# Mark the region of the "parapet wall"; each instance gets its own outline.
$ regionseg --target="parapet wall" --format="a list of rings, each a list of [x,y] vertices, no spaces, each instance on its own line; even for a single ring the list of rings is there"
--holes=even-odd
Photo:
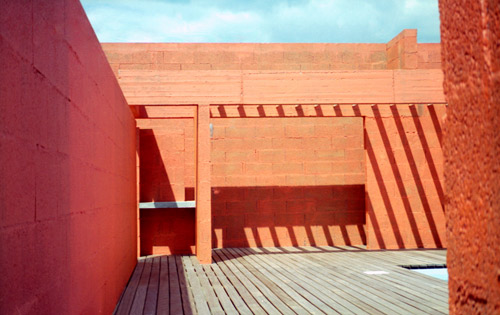
[[[405,30],[387,44],[347,44],[325,43],[298,44],[290,43],[273,43],[269,44],[257,43],[222,44],[200,43],[155,43],[135,44],[103,43],[102,46],[111,65],[116,74],[120,70],[369,70],[392,69],[440,69],[439,44],[417,44],[417,30]]]
[[[64,1],[1,1],[0,8],[0,164],[0,314],[111,314],[136,263],[136,227],[135,122],[124,97],[79,1],[68,0]]]

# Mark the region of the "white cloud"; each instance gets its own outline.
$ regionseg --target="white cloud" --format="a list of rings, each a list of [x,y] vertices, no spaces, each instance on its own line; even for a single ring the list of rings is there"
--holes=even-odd
[[[274,1],[260,0],[235,1],[231,0],[185,0],[155,1],[81,0],[100,41],[106,42],[298,42],[387,42],[404,28],[418,28],[420,42],[439,42],[439,20],[437,0],[356,0],[278,0]]]

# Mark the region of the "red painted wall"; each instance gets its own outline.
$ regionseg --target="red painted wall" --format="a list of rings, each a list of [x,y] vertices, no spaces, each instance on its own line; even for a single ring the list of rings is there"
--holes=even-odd
[[[0,1],[0,173],[0,281],[0,314],[88,314],[111,313],[136,263],[136,232],[135,123],[126,102],[79,1]]]
[[[212,210],[214,235],[213,239],[214,247],[242,247],[365,244],[366,240],[364,227],[365,221],[364,191],[365,171],[363,140],[363,119],[359,117],[334,118],[328,117],[293,118],[213,118],[212,161]]]
[[[417,44],[416,30],[404,30],[387,44],[102,44],[130,104],[149,105],[146,111],[157,117],[173,109],[164,110],[161,104],[176,104],[180,114],[186,110],[182,104],[204,103],[219,104],[261,104],[261,106],[211,106],[211,114],[214,131],[212,154],[212,169],[214,246],[270,246],[282,244],[367,244],[368,248],[387,248],[446,247],[443,205],[441,131],[446,108],[443,104],[427,105],[444,101],[439,56],[439,44]],[[338,216],[328,218],[327,228],[307,233],[305,228],[316,224],[310,215],[318,208],[315,188],[323,185],[332,186],[326,189],[333,191],[338,183],[323,183],[307,172],[306,164],[320,162],[313,160],[287,161],[282,174],[273,173],[272,162],[259,160],[258,150],[287,150],[273,147],[272,138],[279,134],[269,134],[269,118],[276,124],[282,124],[291,118],[290,128],[295,128],[295,139],[311,130],[303,120],[320,116],[332,116],[336,119],[365,119],[365,125],[359,129],[363,141],[366,176],[349,185],[365,185],[365,195],[335,201],[332,197],[328,202],[344,203],[351,199],[366,201],[365,218],[361,219],[358,213],[352,229],[344,233],[339,227],[344,225]],[[153,251],[155,238],[168,239],[169,247],[176,246],[175,233],[181,240],[190,239],[184,230],[173,233],[158,228],[156,217],[150,216],[151,226],[140,232]],[[168,145],[165,141],[156,151],[165,153],[163,168],[167,170],[182,168],[182,153],[168,155]],[[288,223],[281,219],[286,211],[286,200],[306,200],[313,206],[299,210],[293,210]],[[194,155],[191,135],[184,133],[186,141],[191,141],[184,148],[184,163],[194,164],[188,160]],[[185,172],[190,167],[184,166],[184,183],[168,178],[181,193],[192,185]],[[250,222],[264,200],[273,206],[256,221]],[[319,138],[305,140],[313,151],[324,145]],[[230,137],[251,137],[245,141],[237,138],[225,139],[226,122],[233,124],[234,130],[228,129]],[[293,192],[282,198],[277,190],[287,185]],[[275,104],[313,104],[317,102],[326,104],[319,107]],[[236,201],[246,204],[243,208],[226,206]],[[186,253],[192,250],[191,244],[180,242]],[[176,121],[171,119],[157,119],[155,124]],[[256,228],[267,234],[258,240]],[[177,134],[179,128],[172,125],[169,130]],[[343,148],[358,150],[357,144],[349,143],[352,147]],[[189,216],[184,216],[183,224],[189,224]],[[345,134],[331,133],[331,139]],[[368,103],[353,107],[351,103]],[[253,125],[245,127],[247,118]],[[282,229],[281,235],[271,229]],[[309,196],[299,197],[305,190]],[[301,173],[294,169],[299,163]],[[295,151],[303,149],[295,144]],[[379,103],[375,108],[369,103]],[[391,107],[392,102],[400,105]]]
[[[446,246],[444,209],[442,139],[442,123],[447,107],[443,104],[393,105],[368,106],[360,109],[360,114],[365,115],[365,139],[367,170],[366,183],[367,227],[367,241],[369,249],[388,248],[441,248]]]
[[[500,310],[500,120],[500,50],[498,44],[500,40],[500,7],[498,1],[455,1],[441,0],[439,5],[441,17],[441,30],[445,94],[450,106],[444,130],[444,141],[447,231],[449,242],[447,262],[449,272],[450,314],[498,314]]]
[[[138,125],[140,129],[140,202],[165,201],[175,201],[194,200],[194,133],[193,118],[189,119],[138,119]],[[195,241],[195,232],[194,209],[171,209],[151,210],[141,210],[140,221],[140,255],[165,254],[189,254],[194,253]]]
[[[272,43],[268,44],[258,43],[150,43],[139,44],[103,43],[102,46],[111,65],[116,74],[123,71],[137,70],[171,71],[180,70],[184,71],[197,70],[353,70],[408,69],[440,69],[440,60],[439,55],[435,58],[435,51],[439,52],[439,43],[417,44],[417,30],[404,30],[387,44],[358,43],[354,44],[322,43]],[[432,50],[431,57],[427,54]]]
[[[197,70],[325,70],[386,69],[386,44],[343,44],[323,43],[319,44],[285,43],[270,44],[250,43],[191,43],[159,43],[137,44],[102,43],[103,48],[114,70],[156,70],[165,71],[180,70],[184,71]]]

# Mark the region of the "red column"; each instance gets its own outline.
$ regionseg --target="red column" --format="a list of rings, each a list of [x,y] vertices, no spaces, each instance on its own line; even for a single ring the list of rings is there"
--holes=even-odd
[[[443,132],[444,170],[448,246],[447,261],[449,276],[450,314],[498,314],[500,310],[500,52],[500,6],[498,0],[440,0],[442,62],[444,75],[444,90],[449,106]]]
[[[140,198],[140,128],[136,128],[136,191],[137,213],[137,256],[139,259],[140,255],[140,210],[139,206]]]
[[[212,248],[211,231],[211,208],[210,155],[211,151],[210,142],[210,130],[209,123],[210,119],[209,104],[199,104],[195,117],[196,139],[196,230],[196,254],[198,259],[201,264],[209,264],[212,262],[211,253]]]

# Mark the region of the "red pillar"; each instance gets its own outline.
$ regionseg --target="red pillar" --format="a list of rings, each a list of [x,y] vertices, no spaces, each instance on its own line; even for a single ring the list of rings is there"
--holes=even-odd
[[[444,75],[444,91],[449,105],[443,136],[445,189],[446,193],[445,206],[447,221],[449,288],[450,314],[498,314],[500,310],[500,45],[500,6],[498,0],[440,0],[442,52],[442,64]]]
[[[140,210],[139,206],[140,198],[140,128],[136,128],[136,187],[137,217],[137,258],[141,257],[140,256],[140,221]]]
[[[208,104],[200,104],[197,108],[197,112],[195,116],[196,140],[196,231],[196,254],[198,259],[201,264],[209,264],[212,262],[211,253],[212,249],[211,230],[211,191],[210,156],[211,152],[210,141],[210,113]]]

